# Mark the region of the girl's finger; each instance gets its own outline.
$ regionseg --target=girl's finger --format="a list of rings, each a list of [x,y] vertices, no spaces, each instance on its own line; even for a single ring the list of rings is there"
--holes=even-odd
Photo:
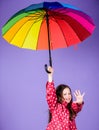
[[[80,95],[80,93],[81,95],[80,90],[76,90],[75,92],[76,96]]]
[[[85,94],[85,91],[82,95],[83,98]]]

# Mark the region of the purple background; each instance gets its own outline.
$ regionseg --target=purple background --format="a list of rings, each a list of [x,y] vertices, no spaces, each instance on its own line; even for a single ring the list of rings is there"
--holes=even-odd
[[[48,116],[48,107],[46,102],[45,93],[45,86],[47,79],[47,75],[44,69],[44,64],[48,62],[48,51],[35,51],[23,49],[20,49],[9,44],[2,38],[2,35],[0,31],[0,130],[45,130],[47,124]],[[60,2],[64,2],[68,3],[78,7],[93,18],[96,25],[96,28],[92,36],[88,38],[80,44],[79,44],[77,49],[70,47],[66,49],[59,49],[52,51],[53,61],[53,66],[55,71],[54,76],[55,86],[61,83],[65,83],[71,86],[72,90],[79,89],[83,92],[83,90],[86,94],[84,99],[85,103],[83,110],[78,115],[76,120],[78,128],[78,130],[99,130],[99,30],[99,1],[97,0],[60,0]],[[33,3],[33,0],[0,0],[0,29],[11,16],[18,11],[30,5],[31,4],[35,3],[42,2],[42,0],[37,0]]]

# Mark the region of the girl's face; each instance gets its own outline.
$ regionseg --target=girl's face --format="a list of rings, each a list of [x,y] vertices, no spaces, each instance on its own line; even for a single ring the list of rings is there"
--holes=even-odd
[[[72,96],[69,88],[65,88],[63,91],[62,95],[63,99],[64,100],[68,103],[70,103]]]

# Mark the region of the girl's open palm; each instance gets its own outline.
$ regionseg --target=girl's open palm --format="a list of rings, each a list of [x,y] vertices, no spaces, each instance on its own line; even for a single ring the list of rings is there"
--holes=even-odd
[[[74,95],[76,99],[75,103],[81,104],[83,102],[83,98],[85,94],[86,93],[81,94],[80,90],[76,90],[74,93]]]

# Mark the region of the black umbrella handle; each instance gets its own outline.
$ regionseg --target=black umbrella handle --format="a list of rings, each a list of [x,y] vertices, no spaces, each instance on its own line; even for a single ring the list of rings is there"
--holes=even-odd
[[[45,70],[47,73],[51,73],[52,72],[48,71],[48,67],[46,63],[45,65]]]
[[[51,55],[51,51],[49,50],[49,66],[53,67],[52,66],[52,62]],[[47,73],[51,73],[52,72],[48,71],[48,65],[46,63],[45,65],[45,70]]]

